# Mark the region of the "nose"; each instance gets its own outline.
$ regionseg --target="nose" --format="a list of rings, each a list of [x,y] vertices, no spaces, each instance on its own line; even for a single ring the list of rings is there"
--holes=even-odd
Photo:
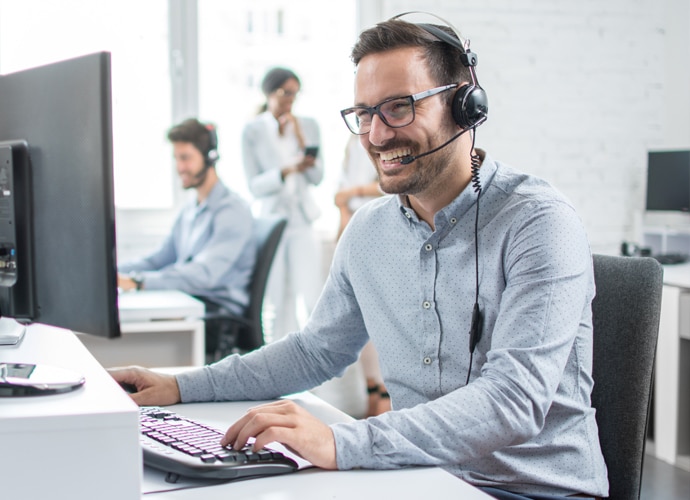
[[[368,134],[370,143],[375,146],[382,146],[395,135],[392,128],[385,124],[381,118],[376,113],[372,118],[371,127]]]

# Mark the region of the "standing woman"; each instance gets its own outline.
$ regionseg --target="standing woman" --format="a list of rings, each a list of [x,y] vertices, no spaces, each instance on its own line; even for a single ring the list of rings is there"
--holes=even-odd
[[[293,71],[283,68],[273,68],[265,75],[261,85],[266,101],[259,114],[245,126],[242,139],[243,164],[251,193],[261,204],[261,216],[278,215],[286,218],[288,222],[272,266],[267,289],[267,300],[275,310],[273,326],[267,325],[265,331],[275,340],[290,332],[300,329],[297,313],[298,303],[302,302],[307,316],[311,313],[322,288],[320,247],[311,224],[321,213],[310,192],[310,186],[319,184],[323,177],[323,165],[320,154],[307,150],[320,145],[320,131],[315,119],[292,115],[292,107],[300,88],[300,80]]]

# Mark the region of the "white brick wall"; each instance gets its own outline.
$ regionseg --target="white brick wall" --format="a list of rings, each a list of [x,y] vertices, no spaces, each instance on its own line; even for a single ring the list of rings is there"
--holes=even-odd
[[[617,254],[622,240],[637,237],[643,208],[647,150],[664,144],[664,52],[665,37],[663,3],[651,0],[582,0],[578,2],[561,0],[441,0],[421,2],[408,0],[381,0],[378,11],[384,19],[405,11],[422,10],[435,13],[455,25],[471,43],[479,58],[478,79],[489,95],[490,119],[478,130],[477,143],[495,158],[547,179],[571,199],[585,223],[593,251]],[[366,19],[361,20],[372,24],[380,19]]]

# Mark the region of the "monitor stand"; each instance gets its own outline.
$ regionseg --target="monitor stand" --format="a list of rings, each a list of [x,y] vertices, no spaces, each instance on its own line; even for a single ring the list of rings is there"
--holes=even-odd
[[[16,345],[21,341],[25,333],[26,329],[25,325],[18,322],[15,319],[7,317],[0,317],[0,345]]]

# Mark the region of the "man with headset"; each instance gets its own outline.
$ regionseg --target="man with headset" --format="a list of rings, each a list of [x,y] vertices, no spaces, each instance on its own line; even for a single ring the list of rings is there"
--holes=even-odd
[[[147,290],[176,289],[197,297],[206,303],[206,312],[229,312],[242,315],[249,301],[248,286],[255,260],[255,243],[253,235],[253,220],[249,204],[220,181],[214,165],[218,159],[216,130],[212,125],[205,125],[194,119],[189,119],[169,129],[168,138],[172,145],[178,175],[184,189],[194,189],[196,196],[186,204],[176,218],[171,232],[156,251],[143,259],[119,265],[118,287],[124,290]],[[207,320],[207,329],[218,326]],[[207,345],[207,352],[212,352],[214,346]]]
[[[583,225],[566,199],[544,181],[518,172],[473,146],[476,129],[487,117],[488,103],[475,75],[476,57],[456,32],[446,26],[414,24],[394,18],[362,32],[351,54],[356,65],[355,106],[341,111],[350,131],[358,134],[379,174],[382,189],[397,196],[376,199],[359,209],[341,237],[323,293],[305,329],[247,356],[231,356],[214,365],[173,377],[130,368],[111,372],[118,381],[135,384],[139,392],[131,395],[138,404],[169,404],[186,401],[266,399],[309,388],[343,372],[370,338],[376,346],[393,410],[376,417],[326,426],[290,400],[258,406],[229,427],[222,442],[238,448],[254,435],[256,448],[273,441],[282,442],[316,465],[327,469],[387,469],[413,465],[437,465],[499,498],[591,498],[608,494],[606,468],[599,446],[596,421],[590,404],[592,349],[591,301],[595,293],[591,257]]]

